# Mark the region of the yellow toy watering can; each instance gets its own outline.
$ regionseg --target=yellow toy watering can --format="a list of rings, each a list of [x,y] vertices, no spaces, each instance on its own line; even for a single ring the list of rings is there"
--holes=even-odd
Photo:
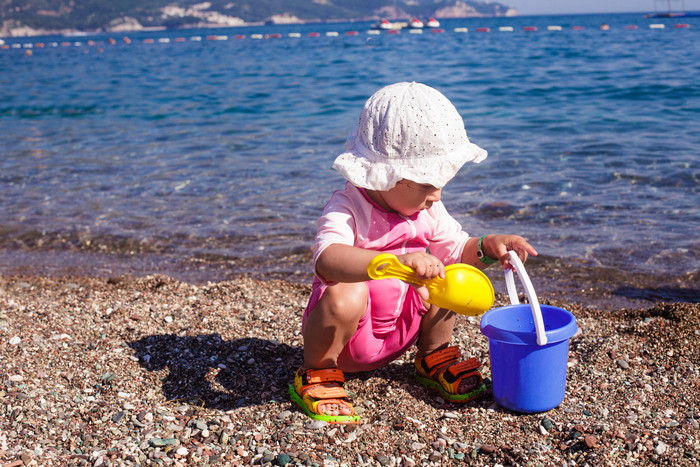
[[[425,286],[429,292],[429,303],[448,309],[460,314],[474,316],[482,314],[492,307],[495,297],[493,287],[487,276],[477,268],[462,263],[445,266],[445,278],[436,277],[429,280],[421,280],[415,277],[415,272],[409,267],[400,263],[397,257],[392,254],[379,254],[368,264],[368,274],[373,279],[396,278],[413,284]]]

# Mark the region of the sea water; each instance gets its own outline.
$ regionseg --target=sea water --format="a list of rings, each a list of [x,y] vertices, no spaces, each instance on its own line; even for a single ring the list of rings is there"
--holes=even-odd
[[[332,192],[343,187],[344,180],[331,167],[367,98],[380,87],[399,81],[420,81],[436,88],[449,97],[463,116],[470,139],[490,153],[484,163],[466,165],[443,191],[443,203],[472,235],[499,232],[517,233],[531,240],[542,256],[580,265],[679,276],[697,271],[699,263],[700,41],[700,18],[647,19],[640,14],[463,19],[443,20],[439,31],[369,34],[370,22],[100,34],[82,37],[7,38],[0,55],[0,271],[80,271],[104,263],[126,272],[193,272],[210,281],[238,273],[257,273],[308,279],[312,273],[309,252],[319,214]]]

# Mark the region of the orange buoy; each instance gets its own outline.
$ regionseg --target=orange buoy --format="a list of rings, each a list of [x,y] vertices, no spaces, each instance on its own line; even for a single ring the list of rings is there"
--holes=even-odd
[[[131,39],[125,36],[123,39],[124,43],[129,44],[131,43]]]
[[[533,26],[526,26],[522,28],[524,29],[522,30],[527,31],[537,31],[537,27]]]
[[[680,24],[676,24],[675,23],[674,28],[689,28],[689,24],[681,23]]]
[[[352,36],[357,36],[359,34],[358,31],[347,31],[346,30],[345,35]]]
[[[573,30],[583,30],[586,29],[582,26],[573,26]]]
[[[309,34],[308,32],[308,37],[320,37],[320,33],[316,32],[310,32]]]
[[[490,28],[486,27],[479,27],[475,29],[477,30],[475,31],[480,32],[490,32]]]
[[[444,33],[444,29],[440,28],[435,28],[431,30],[431,33]]]

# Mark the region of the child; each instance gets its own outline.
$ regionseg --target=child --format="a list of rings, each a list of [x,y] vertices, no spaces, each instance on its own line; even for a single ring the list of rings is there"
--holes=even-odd
[[[335,192],[323,211],[313,249],[316,275],[310,299],[303,317],[304,363],[296,373],[290,396],[310,417],[330,422],[353,423],[359,420],[343,388],[344,373],[376,369],[398,358],[417,342],[416,380],[440,392],[445,399],[454,402],[466,402],[482,395],[485,390],[476,358],[461,362],[459,347],[449,345],[456,318],[456,313],[427,303],[427,288],[410,285],[397,279],[370,280],[367,271],[369,262],[380,253],[393,253],[404,264],[412,268],[419,279],[444,277],[445,265],[461,262],[481,268],[498,261],[508,269],[507,250],[515,250],[522,260],[538,253],[524,238],[513,235],[489,235],[472,239],[449,214],[441,202],[441,190],[467,161],[480,162],[487,156],[486,151],[469,142],[462,119],[450,101],[439,92],[423,84],[403,82],[380,89],[365,103],[357,126],[346,141],[347,151],[339,156],[333,165],[348,181],[343,191]]]

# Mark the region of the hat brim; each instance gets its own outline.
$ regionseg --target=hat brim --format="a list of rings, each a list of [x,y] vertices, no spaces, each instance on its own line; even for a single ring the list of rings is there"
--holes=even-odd
[[[459,151],[431,158],[400,160],[395,159],[386,161],[372,158],[355,150],[345,152],[339,155],[333,164],[333,169],[337,170],[343,177],[357,187],[374,190],[386,191],[392,188],[400,181],[405,179],[422,184],[428,184],[438,188],[444,187],[457,173],[465,163],[470,162],[479,163],[487,157],[487,151],[470,142],[462,146]]]

